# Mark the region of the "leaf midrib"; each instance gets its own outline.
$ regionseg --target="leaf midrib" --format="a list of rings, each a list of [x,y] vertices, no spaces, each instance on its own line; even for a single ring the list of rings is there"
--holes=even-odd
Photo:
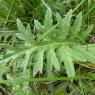
[[[48,47],[49,48],[54,46],[54,48],[56,48],[61,45],[61,46],[66,44],[70,44],[70,42],[56,42],[52,43],[43,43],[45,44],[41,43],[39,44],[41,45],[37,45],[37,42],[36,45],[33,46],[29,46],[25,48],[19,48],[21,49],[17,48],[14,48],[20,50],[16,52],[11,54],[8,54],[4,56],[6,58],[2,58],[0,61],[0,64],[6,61],[6,60],[10,61],[9,60],[18,56],[22,54],[24,54],[28,51],[34,52],[35,50],[40,49],[44,49]]]

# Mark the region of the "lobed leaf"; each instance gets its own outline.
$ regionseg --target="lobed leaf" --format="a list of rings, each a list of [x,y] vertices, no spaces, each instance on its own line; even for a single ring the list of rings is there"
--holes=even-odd
[[[74,22],[73,27],[72,25],[71,30],[72,36],[71,34],[71,39],[73,39],[77,36],[79,31],[81,30],[82,22],[82,12],[80,12],[77,16],[75,21]]]
[[[50,48],[47,53],[47,71],[50,76],[50,74],[53,68],[53,66],[55,70],[59,71],[60,70],[60,66],[59,61],[54,50],[54,48]]]
[[[80,33],[80,37],[85,40],[85,39],[90,33],[90,31],[91,33],[93,29],[93,25],[89,25],[87,29],[88,30],[83,31]]]
[[[35,60],[36,61],[33,66],[33,75],[35,76],[38,72],[41,73],[42,73],[43,67],[43,63],[44,51],[43,50],[39,50],[36,55]]]
[[[70,10],[65,17],[62,19],[62,17],[60,16],[60,14],[57,13],[56,18],[57,18],[57,22],[60,22],[61,21],[61,23],[58,25],[58,29],[59,29],[59,39],[66,39],[69,34],[70,25],[71,25],[71,18],[72,18],[72,10]],[[62,20],[62,21],[61,20]]]
[[[44,25],[45,31],[50,30],[48,29],[52,28],[53,24],[52,16],[52,12],[50,8],[49,8],[46,13],[44,21]]]
[[[43,30],[43,26],[42,25],[38,20],[34,20],[34,24],[37,31],[43,33],[41,32],[45,32]]]
[[[75,71],[73,62],[72,57],[70,51],[71,51],[69,47],[64,45],[64,47],[63,45],[60,49],[59,47],[59,53],[61,57],[61,59],[64,63],[65,68],[66,70],[66,74],[67,72],[68,77],[75,77]]]
[[[24,26],[21,21],[17,18],[17,24],[18,30],[23,33],[26,31],[26,30]]]

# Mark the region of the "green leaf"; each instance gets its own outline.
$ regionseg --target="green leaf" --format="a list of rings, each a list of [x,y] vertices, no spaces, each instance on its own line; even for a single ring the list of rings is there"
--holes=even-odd
[[[34,20],[34,24],[37,31],[43,33],[41,32],[45,32],[43,30],[43,26],[42,25],[38,20]]]
[[[30,25],[28,24],[26,28],[25,28],[22,23],[18,18],[17,20],[17,25],[18,29],[20,32],[21,33],[16,33],[16,36],[22,40],[26,41],[25,42],[25,45],[29,45],[30,43],[30,46],[33,41],[33,35],[32,34]]]
[[[25,38],[26,40],[26,44],[31,44],[33,41],[33,34],[32,36],[30,25],[28,24],[26,28]]]
[[[83,48],[88,51],[93,55],[95,56],[95,44],[89,44],[85,45],[82,45],[82,49]]]
[[[35,60],[37,62],[34,62],[33,69],[33,75],[35,76],[38,72],[41,73],[42,73],[43,67],[43,63],[44,51],[42,49],[38,51],[36,55]]]
[[[16,36],[20,39],[26,41],[26,36],[25,33],[26,35],[26,30],[24,26],[20,20],[18,18],[17,20],[17,27],[20,33],[16,33]]]
[[[24,26],[21,21],[17,18],[17,24],[18,30],[23,33],[26,31],[26,30]]]
[[[25,59],[23,61],[23,71],[25,72],[27,67],[29,63],[29,59],[32,52],[33,51],[27,51],[25,57]]]
[[[50,48],[47,53],[47,68],[48,74],[50,74],[54,66],[55,70],[59,71],[60,69],[60,65],[57,57],[55,52],[53,48]]]
[[[76,51],[80,52],[87,60],[87,61],[92,63],[95,64],[95,55],[94,55],[90,52],[88,51],[89,47],[85,48],[83,48],[80,46],[76,46]],[[88,49],[87,50],[87,48],[88,48]]]
[[[67,72],[68,77],[75,77],[75,71],[73,62],[72,57],[70,51],[71,53],[71,49],[67,46],[65,45],[59,49],[59,53],[61,57],[61,59],[64,63],[65,68],[66,70],[66,74]]]
[[[71,23],[72,12],[74,11],[70,10],[66,15],[63,20],[64,25],[67,25],[65,26],[70,27]]]
[[[52,12],[50,8],[49,8],[46,13],[44,23],[44,27],[45,31],[48,31],[51,27],[52,29],[53,24],[52,17]]]
[[[90,31],[91,33],[93,29],[93,25],[89,25],[86,31],[82,31],[80,35],[81,38],[84,39],[90,34]]]
[[[66,39],[69,34],[69,31],[71,23],[72,11],[71,9],[63,19],[60,15],[60,14],[57,13],[56,18],[57,18],[57,22],[63,21],[58,25],[59,33],[59,39]]]
[[[23,34],[20,33],[16,33],[16,35],[19,39],[24,40],[26,39],[24,37]]]
[[[57,22],[61,21],[62,19],[61,15],[58,13],[56,15]]]
[[[36,50],[38,48],[36,47],[32,47],[28,46],[30,47],[26,46],[28,47],[24,46],[23,48],[19,47],[21,48],[13,48],[13,50],[8,53],[9,54],[4,55],[2,59],[0,59],[0,64],[5,63],[6,63],[12,59],[14,59],[24,54],[28,51],[32,52]],[[11,54],[11,52],[12,52],[12,53]]]
[[[72,56],[72,60],[75,61],[86,62],[87,60],[83,54],[83,53],[78,50],[77,47],[78,46],[74,46],[71,48],[71,52],[69,53],[73,54],[70,56]],[[87,49],[87,45],[86,48],[84,49]],[[81,47],[82,49],[82,46]]]
[[[73,39],[79,34],[77,33],[81,30],[82,22],[82,12],[80,12],[77,16],[75,21],[72,27],[71,26],[71,30],[72,36],[71,34],[71,39]]]
[[[59,26],[59,30],[58,31],[59,31],[59,36],[61,36],[60,38],[65,39],[65,37],[67,37],[69,30],[70,29],[69,26],[70,26],[71,17],[72,17],[72,10],[69,11],[68,14],[65,16],[65,18],[64,18],[56,24],[53,26],[51,24],[49,24],[49,20],[47,20],[48,22],[47,23],[48,25],[46,25],[44,24],[44,31],[45,31],[45,33],[43,33],[44,34],[39,37],[39,40],[41,40],[41,39],[46,39],[47,41],[52,40],[54,38],[54,33],[56,31],[56,29]],[[61,26],[62,29],[60,30],[60,25],[63,25],[63,26]],[[47,17],[47,19],[48,19],[49,16],[44,16]],[[65,32],[60,32],[62,30],[63,31],[64,30]],[[50,19],[52,19],[52,15]],[[51,27],[48,27],[48,25]],[[50,21],[51,23],[52,21]],[[64,22],[62,23],[62,21]],[[47,27],[45,28],[45,27]],[[63,28],[63,27],[65,27]],[[47,29],[49,29],[47,30]],[[49,10],[48,10],[49,11]],[[47,14],[47,13],[46,14]],[[67,23],[67,24],[66,23]],[[53,31],[54,31],[54,32]],[[65,33],[66,32],[66,33]]]

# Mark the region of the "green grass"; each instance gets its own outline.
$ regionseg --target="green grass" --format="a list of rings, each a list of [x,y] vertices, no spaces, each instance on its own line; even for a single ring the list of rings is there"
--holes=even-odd
[[[1,0],[0,3],[0,95],[95,95],[95,38],[95,4],[95,0]]]

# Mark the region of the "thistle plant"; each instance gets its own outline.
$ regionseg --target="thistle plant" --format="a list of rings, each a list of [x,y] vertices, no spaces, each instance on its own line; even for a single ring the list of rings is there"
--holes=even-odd
[[[21,95],[20,93],[23,92],[23,95],[32,95],[30,94],[31,90],[27,88],[31,87],[30,86],[28,81],[24,81],[24,80],[28,80],[31,78],[37,77],[38,74],[41,77],[45,76],[46,77],[53,77],[57,76],[56,74],[58,71],[59,73],[62,68],[60,67],[64,67],[65,69],[65,71],[68,77],[75,77],[76,75],[76,73],[74,65],[75,62],[88,62],[92,64],[94,64],[95,62],[95,52],[93,52],[95,49],[95,44],[86,44],[86,38],[92,30],[93,29],[93,25],[89,25],[88,28],[87,28],[83,26],[82,18],[82,12],[81,12],[77,15],[75,19],[73,17],[73,12],[71,9],[63,18],[58,12],[55,16],[56,20],[56,23],[54,23],[53,18],[52,12],[50,8],[46,11],[44,22],[42,25],[38,20],[35,19],[34,22],[34,30],[32,30],[29,24],[25,27],[19,19],[17,19],[17,25],[18,29],[17,32],[13,33],[13,36],[11,33],[10,35],[15,37],[16,41],[13,44],[13,45],[8,44],[7,46],[3,45],[2,46],[4,49],[5,47],[5,53],[0,58],[0,66],[2,63],[5,67],[6,65],[8,66],[7,69],[9,70],[3,72],[0,77],[1,77],[3,73],[7,73],[7,80],[12,81],[11,85],[13,86],[12,89],[12,93],[19,93],[17,94],[15,95]],[[10,68],[12,68],[13,73],[8,73],[10,72]],[[18,80],[21,80],[20,83],[17,83]],[[15,82],[13,82],[14,80],[15,78]]]

